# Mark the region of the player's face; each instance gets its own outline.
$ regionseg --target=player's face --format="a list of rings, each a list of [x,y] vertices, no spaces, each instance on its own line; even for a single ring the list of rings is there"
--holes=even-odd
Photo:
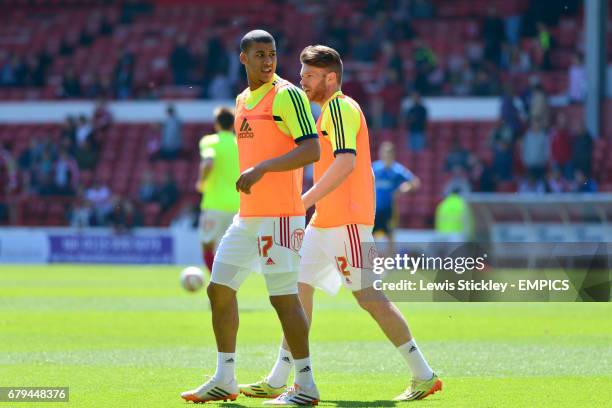
[[[385,163],[391,163],[394,161],[395,157],[394,149],[392,147],[388,146],[381,146],[379,153],[379,159]]]
[[[253,43],[247,51],[240,54],[240,61],[245,67],[249,81],[253,85],[259,86],[272,80],[277,66],[276,48],[274,43]]]
[[[326,83],[329,72],[325,68],[321,68],[303,64],[300,72],[301,78],[300,83],[309,100],[316,103],[324,103],[326,95]]]

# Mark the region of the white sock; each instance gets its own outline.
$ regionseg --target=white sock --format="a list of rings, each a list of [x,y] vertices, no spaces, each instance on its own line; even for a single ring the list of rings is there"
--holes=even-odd
[[[226,353],[218,352],[217,359],[217,367],[213,378],[219,381],[223,384],[226,384],[232,381],[235,377],[235,353]]]
[[[424,358],[414,339],[413,339],[397,348],[405,359],[411,371],[414,378],[422,380],[428,380],[432,378],[433,374],[432,370]]]
[[[314,381],[311,363],[309,357],[301,359],[294,359],[295,371],[295,383],[304,388],[310,388],[314,386]]]
[[[286,385],[293,365],[293,359],[292,355],[290,351],[286,350],[281,346],[279,350],[278,356],[276,362],[269,375],[267,376],[266,381],[269,385],[275,388],[282,387]]]

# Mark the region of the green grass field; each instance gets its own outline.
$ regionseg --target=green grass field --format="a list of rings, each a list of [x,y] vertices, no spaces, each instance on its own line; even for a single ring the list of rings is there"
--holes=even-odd
[[[409,379],[404,362],[367,315],[359,309],[347,291],[334,298],[318,294],[311,340],[313,363],[324,406],[353,407],[385,407],[407,405],[426,407],[599,407],[612,405],[612,304],[546,303],[408,303],[400,304],[427,359],[444,381],[444,391],[420,402],[394,404],[389,400],[404,389]],[[186,407],[178,393],[202,383],[205,374],[213,374],[216,356],[208,306],[203,292],[188,295],[178,284],[179,267],[51,266],[0,266],[0,386],[70,386],[70,403],[12,404],[21,407]],[[266,298],[263,280],[258,276],[251,276],[239,294],[241,310],[237,365],[239,382],[256,381],[266,374],[276,356],[281,329]],[[242,397],[224,406],[261,406],[261,401]],[[0,402],[0,408],[12,405]]]

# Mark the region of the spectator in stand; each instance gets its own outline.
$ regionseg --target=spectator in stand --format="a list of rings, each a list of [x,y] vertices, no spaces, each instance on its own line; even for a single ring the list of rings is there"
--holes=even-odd
[[[496,181],[493,176],[491,169],[491,166],[486,163],[477,156],[472,154],[469,159],[469,179],[473,190],[483,192],[496,192]]]
[[[520,97],[522,111],[523,115],[529,118],[531,117],[531,107],[532,97],[537,87],[541,86],[540,79],[537,75],[531,75],[528,80],[527,87],[521,92]]]
[[[393,128],[397,128],[397,119],[400,115],[400,109],[403,96],[404,96],[402,84],[398,81],[397,71],[390,69],[387,70],[382,89],[378,92],[377,97],[382,102],[381,127],[385,129]]]
[[[449,151],[446,157],[445,164],[445,170],[451,172],[454,168],[458,167],[465,171],[469,171],[469,166],[470,152],[462,146],[460,141],[458,137],[454,136],[451,142],[451,146]]]
[[[576,125],[573,139],[572,150],[572,165],[575,170],[580,170],[585,176],[589,177],[591,176],[593,143],[593,139],[586,127],[585,123],[581,119]]]
[[[76,133],[76,141],[77,147],[81,148],[88,139],[93,143],[93,138],[92,136],[93,132],[93,128],[91,123],[89,119],[84,115],[80,115],[77,122]]]
[[[53,62],[53,55],[54,53],[49,44],[45,47],[47,48],[42,49],[36,57],[36,66],[32,74],[32,78],[35,86],[42,87],[46,85],[47,81],[47,73]]]
[[[527,176],[523,178],[519,184],[518,191],[520,193],[531,193],[529,194],[537,193],[541,194],[546,193],[546,185],[543,180],[543,179],[536,177],[532,174],[528,174]]]
[[[536,119],[533,119],[530,127],[524,136],[522,142],[522,160],[530,176],[531,176],[536,180],[541,180],[545,173],[549,158],[549,144],[548,137],[540,121]]]
[[[587,85],[586,72],[582,55],[577,52],[573,55],[572,64],[568,70],[569,85],[568,96],[572,103],[583,103],[586,95]]]
[[[543,179],[550,154],[550,143],[549,138],[539,120],[532,120],[531,125],[523,137],[521,148],[523,163],[527,169],[527,172],[537,180]]]
[[[70,141],[70,146],[76,146],[77,119],[73,115],[68,115],[65,120],[62,126],[60,139],[66,139]]]
[[[208,40],[207,47],[207,52],[205,56],[205,72],[210,74],[218,72],[227,72],[230,64],[230,58],[221,39],[217,36],[213,36]]]
[[[9,196],[16,191],[17,183],[17,170],[11,153],[8,145],[6,144],[0,146],[0,224],[9,223],[13,217],[14,212],[11,209],[15,207],[9,202]]]
[[[351,36],[351,41],[350,45],[351,51],[351,56],[353,60],[360,62],[367,63],[371,63],[375,61],[377,54],[377,46],[369,33],[363,33],[364,37],[355,36]]]
[[[435,13],[434,6],[431,0],[414,0],[411,2],[411,6],[412,16],[416,19],[432,19]]]
[[[335,49],[342,55],[347,54],[349,43],[349,38],[350,34],[345,22],[341,19],[337,18],[331,18],[331,25],[328,30],[326,37],[328,46],[329,46]]]
[[[2,57],[2,63],[0,67],[0,86],[4,86],[6,87],[10,86],[14,86],[16,82],[15,75],[15,68],[13,65],[13,59],[12,55],[4,53],[5,54],[0,54],[0,57]]]
[[[497,183],[511,181],[512,179],[513,157],[513,152],[511,142],[505,139],[499,139],[494,142],[493,149],[493,159],[491,167],[492,179]]]
[[[160,184],[159,190],[157,196],[157,200],[161,207],[162,211],[166,211],[178,200],[179,196],[179,191],[176,182],[172,173],[168,171],[165,174]]]
[[[40,149],[38,137],[32,137],[29,142],[29,147],[22,151],[17,161],[18,167],[21,171],[25,171],[26,172],[31,170],[39,159],[42,152]]]
[[[570,186],[568,182],[563,178],[560,171],[558,167],[554,166],[549,170],[547,177],[546,184],[547,191],[551,193],[562,193],[566,192],[570,190]]]
[[[498,142],[502,141],[508,144],[512,144],[514,140],[514,136],[515,134],[512,126],[502,119],[498,124],[498,126],[494,128],[489,136],[489,143],[491,147],[495,147]]]
[[[521,16],[518,12],[514,12],[514,13],[506,17],[504,22],[505,26],[505,36],[509,44],[513,47],[518,46],[520,38],[521,22]]]
[[[472,94],[476,96],[490,96],[494,95],[498,93],[498,89],[496,87],[496,81],[492,77],[488,70],[483,67],[476,71],[474,81],[472,87]]]
[[[113,204],[110,190],[106,185],[102,184],[100,180],[96,178],[90,188],[85,191],[85,197],[91,204],[93,209],[94,221],[95,221],[94,225],[99,226],[103,226],[107,224],[109,214],[112,212]]]
[[[12,148],[7,142],[0,146],[0,169],[4,174],[2,187],[5,193],[10,193],[16,191],[18,184],[18,168],[11,152]]]
[[[515,96],[513,88],[510,86],[506,86],[502,94],[500,109],[500,117],[504,126],[508,126],[511,131],[511,139],[521,131],[522,123],[519,110],[515,102]]]
[[[572,142],[570,132],[567,126],[567,118],[564,112],[559,112],[556,117],[556,122],[550,133],[550,149],[552,162],[553,166],[558,167],[564,177],[568,179],[572,178],[573,174],[573,170],[571,165],[572,149]]]
[[[502,58],[501,67],[503,71],[506,71],[511,74],[524,74],[530,72],[532,69],[532,63],[531,56],[523,49],[515,45],[512,46],[505,44],[502,48]]]
[[[415,71],[414,89],[421,94],[429,94],[429,80],[428,78],[430,74],[435,68],[437,64],[437,60],[436,56],[433,52],[421,39],[417,38],[414,43],[413,56]]]
[[[47,148],[42,153],[40,161],[36,164],[33,172],[32,173],[32,186],[39,195],[51,195],[54,191],[54,182],[53,178],[54,166],[54,161],[51,153],[51,149]]]
[[[570,191],[578,193],[592,193],[598,191],[598,187],[596,183],[592,178],[588,176],[580,169],[576,169],[574,174],[574,178],[570,184]]]
[[[116,197],[112,200],[114,201],[113,210],[109,215],[108,220],[111,226],[115,231],[120,233],[138,227],[142,227],[144,224],[144,215],[128,198],[122,199]]]
[[[70,138],[62,136],[59,141],[58,147],[58,151],[65,150],[67,151],[70,156],[74,157],[76,153],[76,146]]]
[[[550,121],[550,111],[547,94],[544,91],[541,85],[537,84],[533,89],[530,102],[530,120],[535,120],[539,121],[544,128],[548,128]]]
[[[91,139],[87,139],[82,146],[77,147],[76,151],[75,156],[76,161],[80,170],[94,170],[97,164],[98,158],[98,152]]]
[[[87,86],[84,91],[84,95],[88,98],[112,98],[114,94],[113,88],[112,81],[111,77],[107,74],[103,75],[99,73],[94,75],[93,79]]]
[[[38,189],[37,178],[38,166],[42,159],[45,146],[37,137],[34,137],[30,140],[29,147],[22,152],[18,159],[18,165],[21,172],[21,178],[24,190],[29,193],[37,193]]]
[[[23,58],[19,56],[14,56],[13,61],[13,65],[15,82],[14,85],[19,87],[28,86],[28,81],[30,74],[29,68]]]
[[[389,41],[385,41],[382,45],[382,51],[379,60],[382,69],[388,72],[390,70],[394,72],[396,77],[398,81],[403,82],[404,78],[404,72],[403,63],[402,59],[397,52],[394,44]]]
[[[62,80],[60,93],[63,98],[78,98],[82,96],[81,84],[76,72],[74,66],[70,65],[63,76]]]
[[[470,94],[472,92],[471,85],[473,81],[474,74],[468,65],[465,57],[461,55],[456,54],[449,56],[447,81],[450,89],[449,90],[452,95],[462,96]]]
[[[174,105],[169,104],[167,107],[167,117],[163,124],[159,151],[151,158],[154,159],[175,160],[180,156],[182,148],[182,124],[176,112]]]
[[[498,15],[496,7],[490,4],[487,11],[487,15],[483,21],[481,38],[485,44],[484,51],[484,59],[496,66],[500,66],[502,44],[505,39],[505,29],[503,20]]]
[[[66,37],[64,37],[61,42],[60,44],[59,51],[59,55],[66,57],[70,56],[72,55],[74,51],[75,45],[73,40]]]
[[[93,210],[90,202],[85,199],[80,194],[75,203],[68,213],[69,225],[76,228],[83,228],[91,226],[93,223]]]
[[[444,187],[443,190],[443,196],[447,196],[454,192],[458,194],[464,194],[468,193],[472,191],[471,184],[466,174],[465,170],[458,166],[451,169],[451,177]]]
[[[410,148],[412,150],[416,152],[426,148],[426,130],[428,119],[428,112],[426,107],[422,103],[421,97],[419,93],[415,91],[412,95],[412,105],[402,117],[402,126],[408,128],[408,137],[407,144]]]
[[[65,195],[69,196],[74,195],[79,183],[79,171],[78,166],[74,158],[71,157],[65,149],[59,152],[59,157],[55,164],[54,188],[57,195]]]
[[[222,71],[217,71],[209,85],[208,94],[209,98],[219,100],[225,100],[232,99],[233,93],[232,85],[230,80],[228,76]]]
[[[189,83],[189,71],[192,64],[192,56],[188,47],[187,36],[183,34],[181,34],[170,56],[170,66],[172,70],[175,84],[178,85],[185,85]]]
[[[94,111],[92,122],[93,126],[93,132],[99,137],[104,134],[112,125],[113,121],[113,117],[109,109],[105,98],[100,98],[97,102],[96,107]]]
[[[158,188],[153,179],[153,174],[149,171],[143,172],[142,180],[140,184],[138,192],[138,196],[141,202],[146,203],[154,202],[156,199],[158,191]]]
[[[538,30],[537,38],[539,49],[541,56],[540,70],[549,71],[552,69],[552,65],[550,55],[553,40],[547,26],[544,22],[539,22],[537,25],[537,32]]]
[[[116,97],[120,99],[125,99],[130,97],[132,93],[134,62],[135,62],[133,54],[127,50],[123,50],[114,71],[114,84]]]

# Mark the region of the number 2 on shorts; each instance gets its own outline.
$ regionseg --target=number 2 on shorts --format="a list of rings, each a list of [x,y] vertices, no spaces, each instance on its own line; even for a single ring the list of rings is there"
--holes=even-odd
[[[342,275],[346,276],[350,276],[350,271],[347,270],[348,262],[346,257],[342,256],[338,257],[336,257],[336,260],[338,268],[342,274]]]

